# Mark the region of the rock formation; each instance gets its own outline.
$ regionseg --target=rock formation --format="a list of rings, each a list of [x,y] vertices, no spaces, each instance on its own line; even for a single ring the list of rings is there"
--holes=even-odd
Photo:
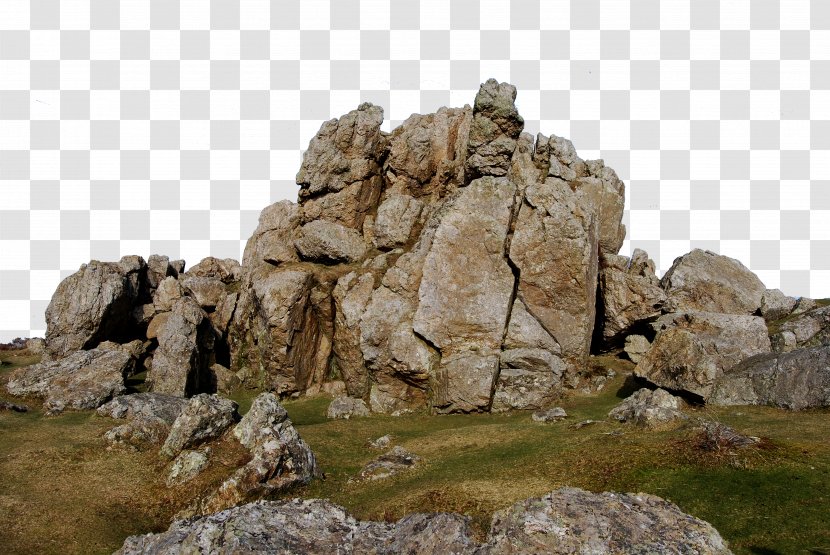
[[[121,375],[148,370],[146,382],[152,392],[183,397],[246,388],[268,390],[281,397],[336,390],[355,410],[334,403],[333,414],[374,413],[400,414],[421,408],[437,413],[548,409],[569,389],[585,390],[595,386],[587,360],[591,352],[622,347],[637,364],[636,374],[657,386],[707,399],[715,381],[752,355],[826,345],[830,340],[830,308],[769,289],[738,260],[698,249],[678,258],[660,280],[647,253],[636,249],[629,258],[618,254],[624,239],[624,182],[601,160],[581,160],[572,143],[563,137],[524,134],[514,86],[491,79],[481,85],[472,107],[442,108],[433,114],[414,114],[390,133],[382,132],[383,110],[369,103],[323,124],[310,143],[297,174],[298,202],[281,201],[265,208],[239,262],[208,257],[185,272],[184,262],[153,254],[147,262],[134,255],[115,262],[90,262],[60,284],[48,308],[44,364],[10,382],[12,392],[45,396],[50,407],[93,407],[126,392]],[[107,342],[138,345],[124,364],[108,364],[108,378],[86,380],[84,372],[57,370],[97,355]],[[167,424],[155,422],[144,430],[129,422],[124,436],[153,437]],[[90,394],[91,381],[101,390]]]
[[[723,555],[730,553],[724,541],[711,525],[682,512],[673,504],[653,495],[641,494],[590,493],[576,488],[563,488],[545,496],[520,502],[494,515],[490,534],[482,545],[474,539],[468,518],[453,513],[413,514],[393,523],[355,520],[342,508],[324,500],[259,501],[200,518],[175,521],[166,532],[128,537],[117,555],[133,555],[155,553],[288,553],[326,554],[332,553],[425,555],[436,553],[495,555],[510,553],[701,553]]]

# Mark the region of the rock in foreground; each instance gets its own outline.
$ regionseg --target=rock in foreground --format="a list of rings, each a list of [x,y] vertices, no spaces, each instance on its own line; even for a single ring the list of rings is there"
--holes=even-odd
[[[648,494],[590,493],[576,488],[563,488],[543,497],[528,499],[495,514],[490,535],[486,544],[479,544],[473,539],[468,518],[457,514],[412,514],[394,523],[359,521],[347,514],[344,509],[324,500],[260,501],[199,518],[175,521],[165,533],[128,537],[117,555],[206,553],[219,554],[243,553],[362,554],[426,554],[487,555],[530,553],[564,554],[679,553],[717,555],[731,553],[717,531],[707,523],[681,512],[674,504]]]
[[[687,418],[681,410],[685,404],[683,400],[674,396],[662,389],[650,390],[646,388],[642,388],[629,397],[609,412],[608,417],[623,422],[630,422],[640,427],[651,428],[663,426],[675,421]]]
[[[786,353],[761,355],[745,360],[715,382],[712,394],[708,402],[715,405],[769,405],[796,410],[830,406],[830,345],[796,350]]]

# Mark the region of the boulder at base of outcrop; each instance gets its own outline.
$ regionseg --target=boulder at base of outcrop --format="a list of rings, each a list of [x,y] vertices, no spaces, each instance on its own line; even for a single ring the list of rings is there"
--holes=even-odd
[[[535,422],[549,423],[550,422],[557,422],[567,418],[567,413],[562,407],[555,407],[548,409],[535,411],[532,415],[532,420]]]
[[[395,446],[392,450],[379,456],[365,465],[358,475],[349,481],[359,482],[379,480],[387,478],[397,474],[402,471],[410,469],[421,461],[420,457],[416,456],[400,446]]]
[[[677,258],[661,280],[661,286],[665,289],[668,299],[667,308],[675,312],[690,311],[704,311],[734,314],[754,314],[761,306],[761,302],[766,289],[761,280],[738,260],[708,251],[697,249]]]
[[[183,451],[177,456],[172,465],[166,481],[167,486],[171,487],[183,484],[193,479],[208,465],[210,452],[210,448],[206,448],[202,450],[188,451]]]
[[[710,524],[684,513],[674,504],[649,494],[613,493],[592,493],[576,488],[562,488],[540,498],[528,499],[496,513],[493,518],[489,542],[481,552],[494,555],[505,553],[542,553],[555,554],[588,553],[685,553],[726,554],[730,552],[721,536]]]
[[[250,450],[252,459],[223,482],[218,489],[197,504],[196,512],[203,514],[213,512],[254,500],[270,494],[281,492],[293,487],[306,484],[322,475],[312,451],[299,435],[277,397],[272,392],[259,394],[250,409],[234,429],[233,433],[243,446]]]
[[[370,411],[365,402],[361,399],[345,396],[341,396],[334,399],[329,405],[327,412],[327,418],[332,419],[348,419],[352,417],[363,417],[370,416]]]
[[[208,553],[222,555],[245,553],[300,553],[310,555],[326,555],[342,553],[389,555],[403,553],[414,555],[449,554],[470,555],[479,547],[472,537],[469,518],[453,514],[415,514],[407,516],[396,523],[358,521],[346,513],[344,509],[325,500],[307,500],[295,499],[286,501],[259,501],[200,518],[175,521],[165,533],[128,537],[117,555]]]
[[[716,380],[711,394],[708,400],[709,404],[725,406],[736,405],[771,405],[795,410],[830,406],[830,346],[797,349],[786,353],[776,353],[760,355],[745,360]]]
[[[630,259],[623,256],[606,254],[600,257],[601,267],[599,274],[599,283],[602,312],[602,336],[605,341],[610,341],[625,334],[631,327],[639,322],[659,316],[666,301],[666,296],[655,273],[655,265],[644,250],[635,249]]]
[[[8,392],[14,395],[32,395],[44,398],[44,408],[50,413],[55,414],[67,409],[94,409],[116,396],[123,394],[126,390],[124,380],[134,366],[135,361],[129,351],[119,345],[108,342],[88,351],[77,351],[60,360],[44,362],[18,369],[13,372],[7,384]]]
[[[681,410],[686,404],[681,398],[674,396],[662,389],[651,390],[647,388],[642,388],[623,401],[608,413],[608,417],[623,422],[629,422],[644,428],[656,428],[687,419],[686,415]]]
[[[101,262],[94,260],[81,266],[80,270],[60,282],[45,312],[47,327],[45,340],[48,353],[55,358],[61,358],[77,350],[91,348],[106,340],[125,341],[138,337],[132,315],[133,305],[140,295],[143,276],[146,272],[146,263],[141,257],[129,256],[118,262]]]
[[[770,352],[770,343],[765,322],[761,317],[741,315],[700,312],[671,313],[660,317],[653,326],[659,330],[650,349],[635,367],[635,375],[646,379],[659,387],[677,391],[684,391],[701,397],[705,400],[709,395],[714,381],[741,361],[753,355]]]
[[[625,340],[624,351],[630,360],[636,364],[638,363],[651,347],[651,344],[645,336],[639,335],[628,335]]]
[[[767,289],[762,296],[760,310],[761,314],[768,322],[780,319],[792,312],[798,302],[796,298],[787,296],[780,289]]]
[[[174,422],[167,438],[161,449],[161,455],[168,458],[173,458],[182,450],[192,448],[221,435],[239,419],[237,403],[229,399],[223,398],[217,395],[199,394],[189,399],[188,403]]]
[[[104,439],[112,446],[130,447],[136,449],[143,450],[161,444],[169,434],[171,426],[189,401],[185,398],[169,395],[154,393],[142,392],[118,397],[98,408],[97,412],[101,416],[128,420],[124,424],[114,427],[104,434]]]
[[[788,346],[780,350],[790,350],[796,347],[811,347],[830,344],[830,306],[816,307],[787,319],[778,326],[779,333],[785,335],[787,339],[782,342]]]

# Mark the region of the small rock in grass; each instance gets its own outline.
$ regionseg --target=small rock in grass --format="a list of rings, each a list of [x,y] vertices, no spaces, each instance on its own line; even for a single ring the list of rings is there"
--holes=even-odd
[[[370,442],[370,446],[374,449],[388,449],[392,442],[392,436],[388,434],[378,438],[375,440]]]
[[[352,417],[364,417],[370,415],[370,411],[365,402],[361,399],[346,396],[342,396],[334,399],[329,406],[327,412],[327,418],[332,419],[348,419]]]
[[[566,418],[567,414],[565,410],[560,407],[555,407],[548,409],[535,411],[532,415],[532,420],[535,422],[541,422],[545,423],[550,422],[557,422]]]
[[[400,446],[396,446],[390,451],[369,462],[361,471],[357,477],[350,479],[350,481],[371,481],[388,478],[400,472],[411,468],[420,462],[420,457],[416,456]]]
[[[195,451],[182,451],[176,458],[173,463],[166,482],[168,487],[171,487],[185,483],[196,477],[207,465],[209,461],[210,447],[203,450]]]

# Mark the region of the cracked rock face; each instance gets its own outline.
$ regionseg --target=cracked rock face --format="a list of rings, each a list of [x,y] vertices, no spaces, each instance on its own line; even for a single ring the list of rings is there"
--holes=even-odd
[[[175,521],[166,532],[128,537],[117,555],[134,555],[150,553],[296,553],[319,554],[344,553],[389,555],[401,553],[424,555],[439,553],[462,555],[494,555],[512,553],[692,553],[727,555],[730,551],[717,531],[709,524],[683,512],[674,504],[652,495],[624,493],[592,493],[576,488],[562,488],[544,496],[522,501],[494,515],[490,534],[482,545],[474,539],[469,518],[453,513],[413,514],[393,523],[356,520],[342,508],[324,500],[259,501],[203,517]]]

